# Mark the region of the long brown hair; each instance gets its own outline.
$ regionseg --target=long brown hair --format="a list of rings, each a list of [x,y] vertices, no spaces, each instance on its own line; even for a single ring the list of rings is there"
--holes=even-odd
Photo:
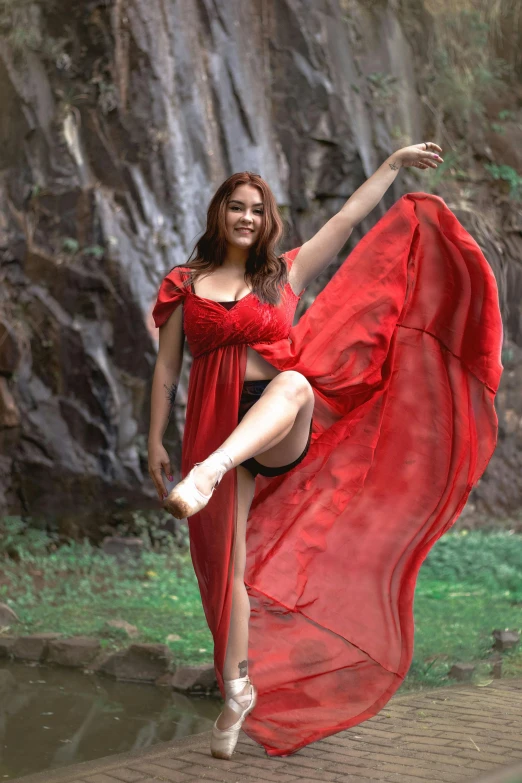
[[[193,283],[199,273],[210,271],[221,266],[226,256],[227,244],[225,233],[225,215],[229,198],[237,186],[247,184],[258,188],[263,196],[263,220],[257,241],[251,248],[247,259],[245,271],[245,280],[261,301],[275,305],[279,303],[281,292],[288,280],[287,267],[282,257],[276,255],[275,248],[283,233],[283,224],[274,195],[266,182],[257,174],[246,171],[231,175],[217,190],[209,204],[206,230],[195,246],[185,266],[192,270],[188,283]]]

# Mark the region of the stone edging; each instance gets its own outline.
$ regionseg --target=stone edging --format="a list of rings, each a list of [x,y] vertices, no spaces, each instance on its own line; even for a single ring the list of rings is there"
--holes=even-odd
[[[100,642],[97,638],[85,636],[64,637],[58,633],[36,633],[31,635],[20,636],[10,635],[0,635],[0,660],[4,659],[35,663],[42,663],[80,669],[86,674],[101,674],[119,681],[146,683],[171,688],[176,691],[191,695],[202,695],[221,697],[216,678],[213,664],[205,664],[177,667],[173,660],[173,653],[166,644],[133,643],[123,649],[113,652],[102,651]]]

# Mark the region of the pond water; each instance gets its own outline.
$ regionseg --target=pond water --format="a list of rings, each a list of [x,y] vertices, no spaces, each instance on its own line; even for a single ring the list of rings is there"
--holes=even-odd
[[[97,675],[86,675],[73,669],[4,661],[0,663],[0,781],[141,748],[210,730],[222,707],[222,700],[202,697],[188,697],[165,687],[119,682]]]

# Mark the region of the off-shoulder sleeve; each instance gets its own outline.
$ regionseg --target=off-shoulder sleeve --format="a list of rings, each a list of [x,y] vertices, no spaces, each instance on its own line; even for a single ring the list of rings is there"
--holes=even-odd
[[[186,294],[186,289],[183,284],[184,277],[182,271],[176,267],[167,274],[163,280],[160,286],[156,302],[152,312],[152,316],[156,327],[158,328],[164,324],[177,307],[178,305],[182,303]]]
[[[287,265],[289,273],[291,269],[293,264],[293,263],[299,252],[301,245],[295,248],[284,253],[283,256],[286,260]],[[300,298],[306,289],[304,288],[296,295]]]

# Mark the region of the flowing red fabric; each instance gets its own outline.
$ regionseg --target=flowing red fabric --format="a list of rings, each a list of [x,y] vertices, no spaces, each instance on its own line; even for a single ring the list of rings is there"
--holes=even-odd
[[[249,635],[249,672],[259,691],[257,706],[242,726],[271,755],[285,755],[319,739],[358,724],[379,712],[403,681],[412,661],[414,634],[413,599],[418,572],[432,545],[455,521],[494,451],[498,434],[494,398],[500,380],[502,331],[496,280],[479,247],[440,197],[412,192],[399,199],[357,245],[295,327],[269,323],[266,308],[253,296],[229,310],[187,292],[176,269],[164,279],[153,314],[158,327],[182,301],[186,331],[193,355],[183,447],[182,476],[221,444],[236,425],[248,343],[279,370],[296,370],[308,378],[316,395],[312,441],[307,458],[287,474],[274,478],[257,477],[255,494],[248,520],[246,582],[251,604]],[[214,660],[220,690],[230,619],[236,508],[236,470],[228,471],[205,509],[188,520],[192,558],[215,647]],[[286,319],[296,307],[297,295],[286,292]],[[256,342],[255,305],[259,329],[264,341]],[[299,249],[285,255],[289,265]]]

